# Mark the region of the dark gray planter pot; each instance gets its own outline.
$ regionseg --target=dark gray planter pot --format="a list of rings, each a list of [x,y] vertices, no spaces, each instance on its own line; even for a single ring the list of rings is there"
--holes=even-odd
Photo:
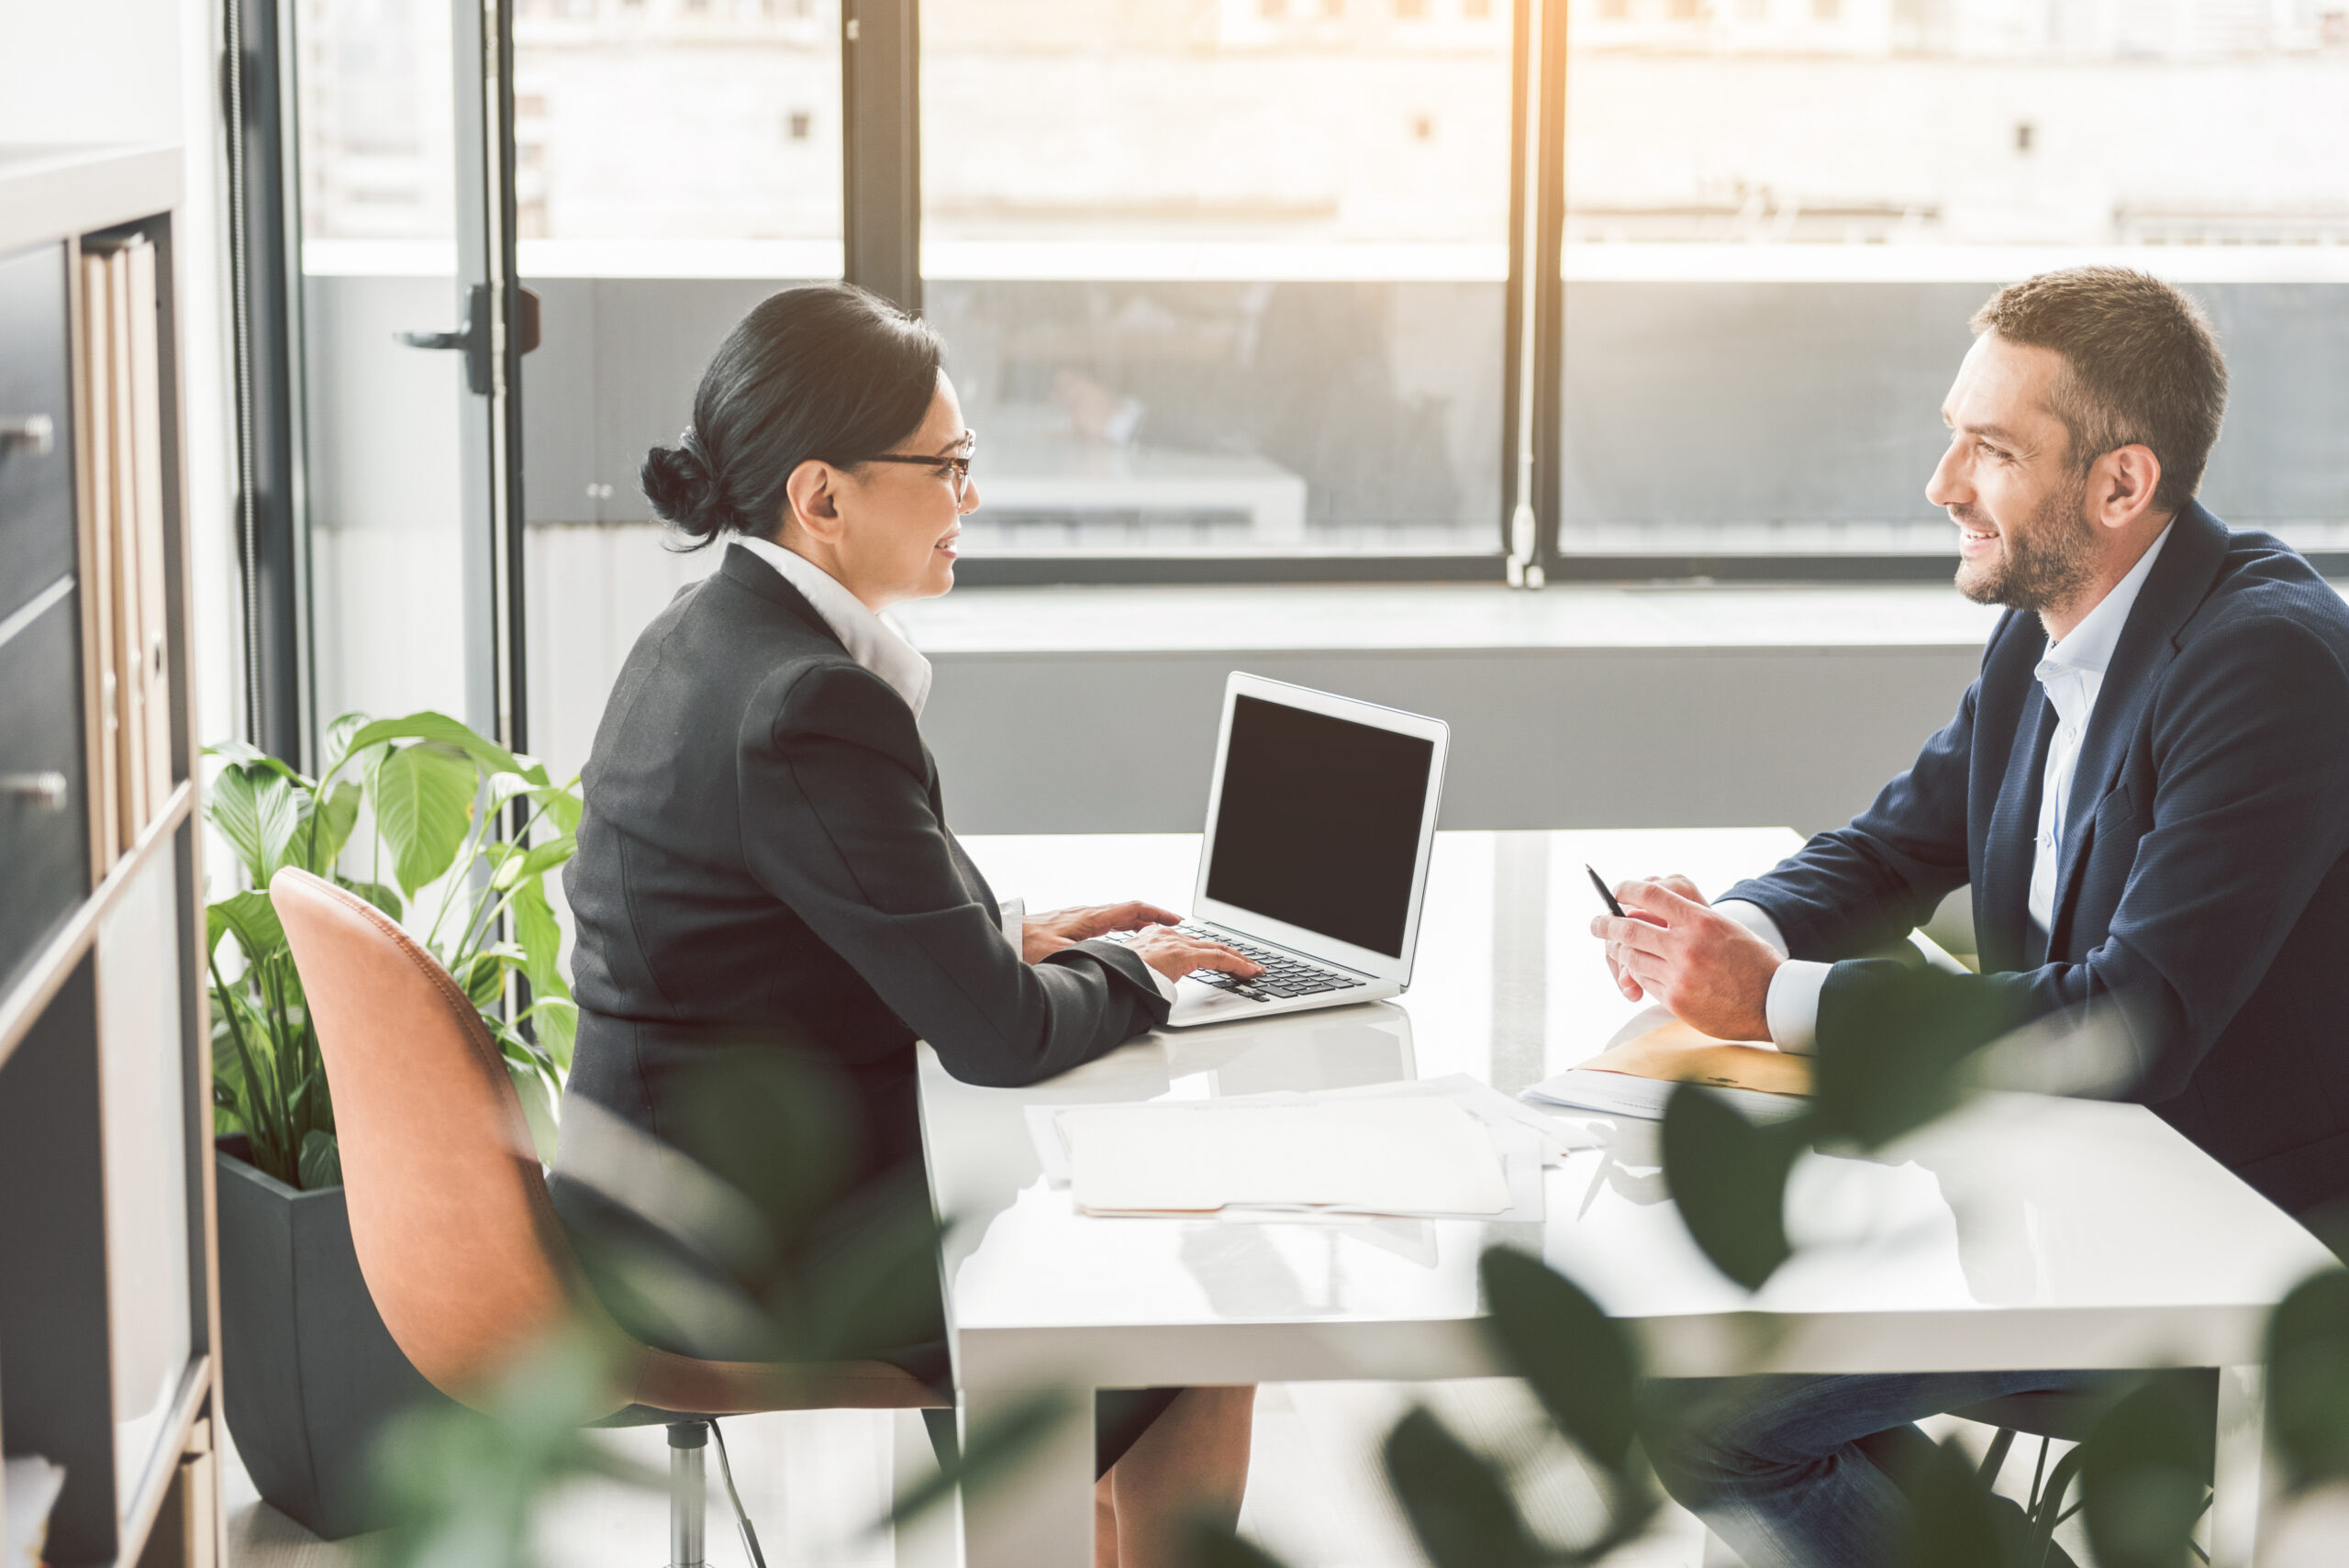
[[[414,1369],[391,1338],[374,1307],[356,1260],[342,1188],[298,1192],[247,1163],[243,1138],[221,1139],[217,1155],[223,1385],[227,1418],[239,1456],[262,1498],[322,1538],[335,1540],[386,1525],[369,1468],[372,1444],[388,1418],[417,1402],[448,1403]]]

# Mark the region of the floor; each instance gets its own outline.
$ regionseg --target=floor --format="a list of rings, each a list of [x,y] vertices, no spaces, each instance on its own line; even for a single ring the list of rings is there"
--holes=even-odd
[[[1571,1539],[1595,1525],[1599,1502],[1578,1466],[1563,1455],[1538,1462],[1539,1411],[1517,1385],[1490,1381],[1419,1388],[1371,1384],[1277,1385],[1260,1390],[1245,1533],[1295,1568],[1416,1568],[1422,1562],[1379,1474],[1377,1443],[1414,1398],[1424,1398],[1464,1439],[1503,1459],[1532,1461],[1526,1501],[1536,1526]],[[850,1411],[740,1418],[725,1423],[737,1479],[771,1568],[896,1568],[892,1538],[867,1528],[884,1508],[891,1483],[892,1416]],[[569,1568],[657,1568],[666,1558],[665,1499],[614,1483],[583,1484],[545,1511],[540,1562]],[[367,1568],[374,1537],[325,1542],[261,1501],[231,1452],[226,1473],[229,1568]],[[1704,1533],[1692,1517],[1673,1509],[1645,1541],[1617,1555],[1612,1568],[1723,1568],[1730,1559],[1704,1557]],[[712,1466],[707,1558],[715,1568],[746,1568],[747,1558],[723,1508]],[[607,1433],[629,1456],[647,1464],[665,1465],[660,1429]]]
[[[1260,1389],[1244,1533],[1296,1568],[1420,1568],[1421,1559],[1379,1473],[1378,1442],[1415,1399],[1424,1400],[1466,1441],[1521,1470],[1530,1522],[1559,1540],[1585,1539],[1598,1522],[1599,1499],[1577,1462],[1539,1441],[1542,1415],[1520,1385],[1489,1380],[1419,1387],[1381,1384],[1275,1384]],[[892,1537],[870,1529],[890,1496],[893,1415],[839,1410],[730,1418],[724,1424],[739,1485],[771,1568],[897,1568]],[[658,1494],[603,1481],[580,1485],[544,1510],[539,1562],[554,1568],[658,1568],[666,1559],[666,1500]],[[225,1471],[229,1568],[369,1568],[374,1537],[324,1542],[259,1499],[230,1449]],[[1611,1557],[1609,1568],[1741,1568],[1690,1515],[1668,1507],[1647,1538]],[[707,1559],[714,1568],[747,1568],[748,1560],[721,1502],[712,1465]],[[667,1463],[660,1428],[605,1433],[626,1456],[656,1469]],[[2000,1484],[2005,1492],[2028,1485],[2036,1443],[2019,1441]],[[1978,1451],[1988,1430],[1948,1419],[1926,1424],[1935,1438],[1955,1431]],[[2057,1538],[2086,1561],[2075,1520]]]

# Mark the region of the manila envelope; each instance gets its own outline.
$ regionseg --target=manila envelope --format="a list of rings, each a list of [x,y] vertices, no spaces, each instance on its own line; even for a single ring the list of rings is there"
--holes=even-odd
[[[1811,1093],[1811,1061],[1806,1056],[1783,1052],[1768,1045],[1720,1041],[1675,1019],[1623,1042],[1578,1065],[1581,1070],[1613,1072],[1663,1081],[1691,1081],[1720,1087],[1745,1089],[1779,1095],[1808,1095]]]

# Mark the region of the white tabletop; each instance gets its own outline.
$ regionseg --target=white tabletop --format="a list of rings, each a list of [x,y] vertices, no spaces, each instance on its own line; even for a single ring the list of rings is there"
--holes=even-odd
[[[2142,1106],[1995,1095],[1873,1159],[1805,1155],[1789,1188],[1788,1230],[1801,1250],[1759,1293],[1747,1294],[1703,1260],[1663,1190],[1651,1123],[1612,1123],[1607,1144],[1547,1173],[1542,1224],[1401,1220],[1278,1223],[1084,1217],[1044,1179],[1025,1124],[1024,1105],[1204,1097],[1468,1073],[1508,1094],[1594,1055],[1634,1010],[1609,984],[1587,923],[1597,907],[1584,862],[1610,879],[1680,870],[1713,895],[1797,846],[1789,829],[1443,833],[1435,851],[1414,982],[1401,1000],[1150,1036],[1050,1083],[1017,1091],[959,1084],[923,1049],[920,1095],[935,1203],[958,1224],[944,1254],[958,1384],[1004,1394],[1064,1378],[1113,1386],[1342,1378],[1437,1379],[1490,1371],[1477,1334],[1477,1256],[1496,1240],[1538,1251],[1640,1333],[1654,1371],[1681,1376],[1753,1370],[1851,1372],[2252,1363],[2266,1309],[2331,1255],[2294,1222]],[[1030,909],[1134,896],[1185,907],[1197,850],[1195,836],[975,838],[967,844],[1000,894],[1024,895]]]

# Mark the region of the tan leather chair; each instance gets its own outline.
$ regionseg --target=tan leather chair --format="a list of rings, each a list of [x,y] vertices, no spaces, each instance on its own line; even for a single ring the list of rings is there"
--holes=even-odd
[[[764,1363],[697,1361],[629,1340],[593,1297],[553,1208],[517,1095],[498,1051],[473,1006],[442,966],[380,910],[319,877],[291,867],[276,873],[268,889],[302,978],[333,1098],[351,1229],[363,1278],[392,1338],[428,1381],[460,1402],[477,1403],[498,1373],[560,1329],[581,1325],[618,1347],[604,1425],[667,1424],[672,1454],[672,1565],[695,1568],[703,1562],[703,1451],[713,1416],[798,1409],[937,1407],[937,1395],[908,1373],[885,1362]],[[755,1536],[743,1518],[746,1543],[758,1557]]]

